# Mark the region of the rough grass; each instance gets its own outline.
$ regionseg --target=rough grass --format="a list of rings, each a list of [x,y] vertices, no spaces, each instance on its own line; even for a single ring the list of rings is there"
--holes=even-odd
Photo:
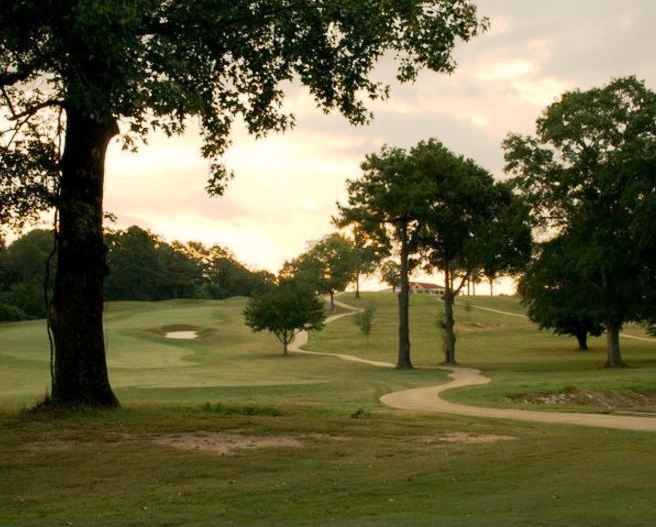
[[[656,434],[405,413],[381,407],[377,397],[389,391],[444,382],[445,374],[431,369],[400,372],[316,356],[283,356],[276,340],[266,334],[251,334],[240,321],[245,299],[222,301],[181,301],[147,304],[130,302],[110,305],[107,318],[111,377],[124,408],[112,411],[28,412],[18,410],[40,397],[48,383],[47,344],[41,321],[0,325],[0,489],[0,525],[634,525],[652,525],[656,483]],[[575,341],[539,332],[523,319],[461,308],[456,311],[460,325],[458,358],[462,363],[483,368],[495,380],[491,386],[457,392],[452,397],[473,403],[523,406],[509,399],[516,393],[548,393],[571,387],[601,391],[655,391],[655,348],[650,342],[624,341],[626,359],[635,367],[619,371],[604,370],[600,340],[585,356],[575,351]],[[310,339],[311,349],[353,353],[379,360],[395,360],[396,303],[393,295],[376,295],[378,321],[367,345],[353,322],[345,318]],[[435,326],[435,298],[413,298],[412,325],[413,352],[417,366],[432,366],[441,360]],[[227,456],[207,449],[184,450],[172,446],[172,438],[242,438],[257,447],[232,451]],[[170,342],[152,328],[182,324],[203,328],[198,340]],[[515,299],[479,299],[475,302],[522,312]],[[290,440],[273,447],[278,437]]]

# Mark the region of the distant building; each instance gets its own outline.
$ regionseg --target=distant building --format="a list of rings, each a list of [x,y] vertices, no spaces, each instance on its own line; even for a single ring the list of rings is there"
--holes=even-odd
[[[439,285],[431,283],[419,282],[409,282],[409,289],[410,293],[433,294],[438,294],[443,292],[445,288]]]
[[[436,284],[431,283],[419,282],[409,282],[409,293],[428,294],[440,294],[444,291],[444,287]],[[398,292],[401,286],[398,283],[394,288],[387,291]]]

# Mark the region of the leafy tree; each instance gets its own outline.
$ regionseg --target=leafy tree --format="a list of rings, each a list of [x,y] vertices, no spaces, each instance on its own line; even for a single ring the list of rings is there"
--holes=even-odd
[[[357,313],[354,318],[354,322],[366,338],[368,343],[371,332],[375,324],[376,304],[370,301],[366,303],[363,309]]]
[[[355,298],[360,299],[360,277],[365,277],[373,273],[376,269],[378,262],[388,254],[387,248],[379,243],[376,239],[369,236],[364,228],[356,225],[353,229],[352,238],[353,263],[354,267]]]
[[[396,288],[400,281],[400,267],[398,263],[393,260],[386,260],[380,267],[380,271],[381,277],[383,282],[392,287],[392,292],[395,293],[396,292]]]
[[[656,183],[653,176],[656,159],[656,94],[633,76],[614,80],[605,87],[564,93],[560,100],[549,106],[538,120],[535,136],[509,135],[504,142],[507,173],[514,175],[514,183],[531,204],[533,216],[540,226],[558,235],[575,233],[581,244],[566,255],[590,294],[586,297],[587,313],[595,320],[603,321],[607,334],[607,366],[614,367],[623,365],[618,335],[624,323],[645,318],[655,305],[653,285],[656,268]]]
[[[561,236],[551,241],[544,243],[520,280],[518,289],[528,313],[529,318],[543,329],[551,329],[557,334],[571,335],[577,338],[579,350],[588,350],[587,341],[588,335],[599,336],[603,331],[603,325],[591,316],[587,299],[596,292],[579,275],[571,257],[576,251],[580,240],[571,239],[566,236]]]
[[[334,296],[336,292],[343,291],[354,278],[360,261],[352,243],[340,234],[334,233],[316,242],[308,251],[296,259],[286,263],[283,270],[283,274],[305,283],[308,287],[321,294],[329,294],[331,305],[331,310],[334,310]]]
[[[282,344],[284,355],[288,354],[288,345],[300,331],[322,330],[325,319],[325,312],[321,301],[316,294],[304,284],[291,280],[283,280],[278,284],[265,293],[255,295],[251,298],[243,312],[246,324],[255,332],[264,331],[272,332]]]
[[[403,149],[384,146],[380,152],[367,155],[365,162],[361,166],[363,174],[359,179],[347,181],[348,205],[338,205],[339,215],[335,220],[338,226],[343,227],[355,224],[364,229],[370,237],[378,240],[381,245],[390,248],[394,245],[398,246],[399,260],[399,277],[400,291],[398,296],[399,310],[399,343],[397,368],[402,369],[412,368],[409,332],[409,274],[414,264],[410,259],[412,247],[420,225],[419,221],[425,213],[425,204],[428,198],[425,176],[414,171],[407,152]]]
[[[217,0],[191,3],[181,0],[87,0],[83,1],[29,0],[0,3],[0,82],[3,118],[14,124],[14,129],[4,134],[0,155],[0,204],[0,224],[19,224],[54,206],[58,211],[58,265],[50,319],[55,341],[55,371],[52,401],[61,404],[117,405],[107,374],[103,333],[103,282],[107,271],[102,226],[105,153],[109,142],[123,130],[123,145],[131,149],[153,128],[169,135],[182,133],[190,116],[200,123],[204,156],[211,161],[210,193],[222,194],[228,174],[221,163],[234,119],[241,116],[251,134],[260,135],[289,128],[294,118],[283,111],[283,83],[296,79],[307,87],[322,110],[340,110],[352,123],[363,124],[370,118],[363,100],[385,98],[389,88],[369,78],[378,59],[387,51],[399,58],[398,79],[411,82],[424,66],[438,72],[452,72],[456,66],[451,56],[457,38],[467,41],[485,27],[470,0],[417,0],[360,2],[288,0],[228,2]]]
[[[445,288],[442,295],[444,306],[443,324],[445,343],[445,363],[450,364],[455,363],[456,342],[454,312],[455,299],[467,282],[473,271],[488,262],[494,261],[496,271],[506,271],[527,260],[531,249],[531,234],[527,216],[516,213],[523,210],[516,202],[509,187],[501,183],[495,183],[491,175],[471,160],[454,154],[437,141],[432,139],[420,143],[410,151],[410,156],[414,173],[426,180],[425,187],[429,193],[426,210],[415,244],[428,270],[435,268],[444,274]]]

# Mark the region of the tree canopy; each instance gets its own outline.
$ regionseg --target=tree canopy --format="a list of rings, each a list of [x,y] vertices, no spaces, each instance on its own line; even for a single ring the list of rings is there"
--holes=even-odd
[[[246,324],[255,332],[266,331],[272,332],[282,344],[284,355],[288,354],[288,345],[300,331],[322,330],[325,319],[325,312],[321,301],[314,292],[301,282],[283,279],[268,291],[252,297],[243,312]]]
[[[653,176],[656,163],[656,94],[633,76],[614,80],[602,88],[568,92],[547,108],[538,120],[535,136],[509,135],[504,142],[507,172],[514,176],[514,183],[531,205],[532,216],[538,225],[555,236],[575,233],[581,245],[567,255],[591,293],[585,302],[593,319],[602,321],[607,331],[608,366],[622,366],[619,342],[619,332],[624,322],[644,319],[654,308],[653,288],[656,240],[656,181]]]
[[[334,297],[335,293],[343,291],[350,282],[354,280],[361,261],[353,243],[337,232],[326,236],[312,245],[309,250],[290,262],[286,262],[282,272],[283,275],[303,283],[316,293],[329,295],[332,309],[334,310]]]

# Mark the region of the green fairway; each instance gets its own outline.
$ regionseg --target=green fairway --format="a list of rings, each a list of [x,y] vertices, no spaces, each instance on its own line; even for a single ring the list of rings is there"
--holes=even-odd
[[[0,525],[200,525],[652,525],[656,483],[655,434],[399,412],[379,405],[378,397],[386,392],[445,382],[446,373],[430,369],[440,361],[436,297],[413,296],[411,313],[413,353],[417,371],[399,371],[352,363],[333,358],[302,355],[283,356],[278,342],[268,334],[252,334],[240,320],[245,299],[213,301],[122,302],[108,305],[107,322],[110,375],[124,408],[108,412],[80,411],[60,415],[19,412],[43,395],[48,382],[48,348],[42,322],[0,324],[0,503]],[[474,404],[552,410],[609,410],[595,406],[527,404],[512,398],[518,394],[557,392],[567,387],[603,392],[656,392],[656,342],[623,339],[625,358],[634,368],[613,371],[603,369],[603,340],[593,340],[591,353],[577,353],[574,340],[539,332],[525,319],[482,310],[478,306],[522,314],[522,308],[514,298],[460,299],[458,310],[458,360],[464,365],[482,368],[494,381],[488,386],[447,393],[447,397]],[[367,294],[360,303],[345,295],[340,299],[356,306],[369,299],[378,303],[377,322],[368,344],[349,317],[337,321],[311,337],[308,349],[347,353],[378,360],[396,360],[396,298],[389,293]],[[199,331],[198,340],[178,341],[165,338],[165,332],[189,327]],[[225,445],[240,440],[265,441],[262,447],[220,452]],[[613,410],[654,411],[653,405]]]

